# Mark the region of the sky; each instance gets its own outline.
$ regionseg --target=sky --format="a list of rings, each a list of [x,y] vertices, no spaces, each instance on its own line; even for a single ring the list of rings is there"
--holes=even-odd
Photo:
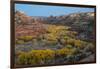
[[[54,6],[46,5],[42,5],[30,4],[32,5],[28,4],[15,4],[15,12],[16,10],[19,11],[24,12],[26,15],[31,16],[52,16],[50,15],[55,16],[65,15],[73,13],[87,12],[94,12],[94,8],[86,8],[80,7],[82,8],[78,7],[71,7],[67,6],[69,7],[65,6]]]

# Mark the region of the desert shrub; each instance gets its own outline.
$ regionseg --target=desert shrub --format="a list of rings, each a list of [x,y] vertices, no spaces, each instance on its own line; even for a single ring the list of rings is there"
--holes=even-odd
[[[27,64],[28,63],[27,59],[28,59],[27,53],[23,53],[25,52],[21,53],[18,57],[18,64]]]
[[[82,49],[83,50],[86,46],[87,48],[88,42],[82,41],[81,41],[81,44],[80,49]]]
[[[74,43],[75,39],[71,39],[71,38],[67,40],[67,44],[74,45]]]
[[[73,35],[77,35],[78,33],[74,31],[72,33]]]
[[[34,56],[29,52],[26,53],[24,52],[22,53],[18,56],[18,62],[17,63],[21,65],[36,64],[38,64],[38,61],[35,56]]]
[[[81,41],[79,40],[75,40],[74,44],[75,46],[80,48],[81,46]]]
[[[35,60],[31,63],[35,62],[34,63],[38,64],[43,60],[45,56],[42,54],[42,50],[32,50],[30,53],[31,57],[32,55],[32,61],[33,59]]]
[[[29,52],[25,53],[27,52],[21,52],[19,56],[18,54],[18,64],[23,64],[21,65],[26,64],[42,64],[46,63],[50,60],[53,60],[55,56],[55,51],[48,49],[44,50],[33,50]]]
[[[79,49],[75,48],[72,48],[70,52],[72,53],[65,56],[65,57],[68,62],[76,62],[80,60],[80,55],[78,54],[81,54]]]
[[[33,39],[33,37],[31,36],[20,36],[18,39],[20,40],[29,41]]]
[[[51,33],[53,34],[48,34],[46,35],[46,39],[52,41],[56,41],[57,39],[55,38],[57,38],[56,34]]]
[[[76,48],[84,49],[88,44],[88,42],[83,41],[79,40],[75,40],[74,42],[74,46],[78,47]]]
[[[50,41],[52,40],[48,41],[46,41],[46,45],[55,46],[57,43],[57,41],[52,41],[54,40]]]
[[[53,50],[47,49],[45,50],[33,50],[32,49],[31,54],[33,57],[34,58],[37,60],[36,63],[40,63],[41,65],[41,62],[44,63],[48,61],[49,60],[54,59],[55,53]]]
[[[65,46],[66,44],[66,40],[62,38],[58,38],[57,40],[57,44],[58,43],[61,45]]]
[[[73,48],[73,46],[68,44],[68,45],[65,46],[66,48],[71,49]]]
[[[45,58],[47,61],[53,59],[54,59],[55,55],[55,51],[53,50],[48,49],[44,52],[46,52],[46,57]]]
[[[42,34],[40,35],[36,38],[38,42],[39,41],[40,41],[45,38],[44,37]]]
[[[18,56],[24,52],[21,51],[17,51],[16,53],[15,51],[15,56]]]
[[[56,53],[57,55],[65,57],[63,56],[65,56],[74,54],[75,50],[73,49],[65,48],[63,48],[56,51]]]
[[[66,33],[66,35],[73,38],[78,34],[78,32],[69,30],[66,30],[67,35]]]
[[[75,58],[74,57],[76,56],[72,55],[67,55],[66,57],[68,62],[71,63],[75,61]]]
[[[94,51],[95,53],[95,48],[93,44],[92,43],[88,43],[86,47],[83,49],[88,52],[89,52],[89,51],[93,53]]]
[[[62,37],[66,40],[70,38],[66,35]]]
[[[70,31],[66,34],[70,37],[75,38],[75,37],[78,33],[74,31]]]
[[[16,40],[16,44],[23,44],[26,43],[22,40]]]

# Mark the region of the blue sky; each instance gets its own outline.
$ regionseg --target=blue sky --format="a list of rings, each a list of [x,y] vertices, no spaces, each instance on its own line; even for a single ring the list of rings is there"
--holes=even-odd
[[[15,4],[15,12],[16,10],[24,12],[26,15],[33,16],[48,16],[52,15],[55,16],[66,15],[72,13],[85,12],[94,12],[94,8],[84,8],[80,7],[82,8],[78,7],[69,7],[59,6],[55,6],[41,5],[37,5],[23,4]]]

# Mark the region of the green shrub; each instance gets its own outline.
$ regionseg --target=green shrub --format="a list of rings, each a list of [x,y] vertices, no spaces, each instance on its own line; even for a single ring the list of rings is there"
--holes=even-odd
[[[62,56],[73,55],[76,50],[73,48],[71,49],[67,48],[63,48],[58,50],[57,49],[56,54],[59,54],[57,55]]]
[[[64,47],[71,49],[74,47],[71,45],[67,45]]]
[[[22,40],[16,40],[16,44],[23,44],[26,43]]]
[[[25,52],[21,53],[18,57],[18,64],[27,64],[28,63],[27,59],[28,59],[27,53],[23,53]]]
[[[81,48],[82,44],[81,40],[76,40],[75,39],[74,44],[76,47]]]
[[[29,41],[33,39],[33,37],[31,36],[20,36],[18,39],[20,40]]]
[[[88,43],[86,47],[85,48],[86,51],[95,52],[95,48],[93,44],[92,43]]]
[[[42,64],[48,62],[49,60],[53,60],[55,55],[55,51],[48,49],[44,50],[33,50],[30,52],[26,52],[28,53],[24,52],[20,53],[20,55],[18,55],[18,64],[23,64],[21,65],[26,64]]]
[[[74,45],[74,43],[75,39],[71,39],[71,38],[67,40],[67,44]]]

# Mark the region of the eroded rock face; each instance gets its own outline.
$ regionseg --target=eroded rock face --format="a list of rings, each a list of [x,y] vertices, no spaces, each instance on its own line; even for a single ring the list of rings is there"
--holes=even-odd
[[[18,11],[15,13],[15,19],[16,33],[16,37],[23,36],[28,36],[26,35],[35,37],[38,36],[40,34],[45,32],[45,30],[42,23],[41,24],[40,20],[34,18],[26,15],[25,14]]]

